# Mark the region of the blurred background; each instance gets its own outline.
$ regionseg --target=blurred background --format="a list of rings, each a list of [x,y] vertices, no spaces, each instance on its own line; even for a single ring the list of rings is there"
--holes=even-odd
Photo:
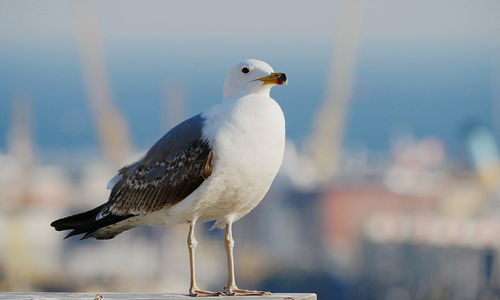
[[[272,89],[272,96],[280,103],[287,121],[287,147],[283,166],[264,202],[234,226],[237,281],[241,287],[286,292],[315,292],[323,299],[500,299],[500,162],[498,142],[500,135],[500,2],[495,0],[397,1],[393,0],[275,1],[52,1],[0,0],[0,291],[81,291],[188,292],[189,276],[186,224],[164,228],[136,228],[109,241],[62,239],[64,234],[53,231],[49,225],[54,219],[94,207],[107,200],[106,184],[118,168],[137,159],[172,126],[220,101],[226,71],[235,63],[247,58],[260,58],[289,77],[289,85]],[[227,278],[222,230],[208,231],[208,224],[198,229],[197,267],[200,287],[221,291]]]

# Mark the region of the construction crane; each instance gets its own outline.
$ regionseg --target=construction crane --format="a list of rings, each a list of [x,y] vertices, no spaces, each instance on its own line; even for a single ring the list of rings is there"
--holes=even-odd
[[[305,153],[314,165],[318,173],[318,177],[327,182],[337,173],[342,152],[342,142],[345,122],[348,109],[348,103],[351,97],[355,75],[356,59],[362,22],[364,0],[345,0],[340,3],[339,17],[337,25],[334,46],[334,55],[331,63],[329,81],[327,85],[327,95],[316,116],[312,135],[305,141]]]

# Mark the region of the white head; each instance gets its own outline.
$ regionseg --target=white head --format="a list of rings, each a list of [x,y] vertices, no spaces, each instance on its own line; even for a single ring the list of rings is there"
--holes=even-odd
[[[223,95],[224,99],[243,96],[249,94],[255,93],[262,94],[269,96],[270,90],[274,85],[281,85],[286,83],[287,79],[285,73],[275,73],[272,67],[268,64],[262,61],[255,59],[249,59],[237,64],[231,68],[226,77],[223,90]]]

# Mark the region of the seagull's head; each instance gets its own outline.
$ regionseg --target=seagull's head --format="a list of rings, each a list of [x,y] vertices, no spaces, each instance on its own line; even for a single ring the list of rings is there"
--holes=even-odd
[[[262,94],[269,96],[271,86],[286,84],[287,80],[285,73],[276,73],[270,65],[262,61],[255,59],[249,59],[239,63],[232,67],[228,73],[224,84],[223,95],[225,99],[242,96],[253,93]]]

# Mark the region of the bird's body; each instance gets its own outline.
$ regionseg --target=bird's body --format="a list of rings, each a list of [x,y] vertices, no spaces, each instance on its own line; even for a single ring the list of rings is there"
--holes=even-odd
[[[148,225],[158,226],[185,223],[197,218],[198,222],[215,221],[214,227],[223,227],[229,221],[237,221],[255,207],[262,199],[268,190],[280,167],[283,157],[285,141],[285,123],[283,114],[278,104],[271,98],[258,95],[251,95],[240,99],[229,99],[211,108],[201,115],[205,121],[202,137],[208,141],[212,148],[217,149],[213,163],[213,173],[192,193],[182,201],[176,204],[151,213],[144,218],[133,217],[129,220],[122,221],[123,224]]]
[[[257,95],[250,95],[242,98],[226,100],[208,110],[202,115],[206,121],[203,135],[216,150],[213,165],[214,172],[189,196],[183,201],[166,210],[161,211],[159,218],[167,223],[187,222],[195,217],[201,222],[216,220],[216,227],[224,227],[226,223],[236,221],[245,215],[259,203],[268,190],[282,162],[285,142],[285,124],[283,114],[278,104],[269,97]]]
[[[73,229],[68,236],[84,233],[84,238],[108,239],[128,229],[141,225],[165,225],[183,223],[191,223],[189,240],[192,274],[191,294],[196,294],[197,287],[194,281],[194,249],[196,242],[192,231],[196,222],[216,221],[214,226],[220,228],[226,227],[226,249],[231,259],[229,274],[233,279],[228,281],[229,291],[236,291],[232,261],[232,242],[231,225],[252,210],[262,199],[270,187],[280,167],[283,157],[285,142],[285,120],[280,106],[268,95],[272,85],[287,82],[283,73],[274,73],[270,66],[258,60],[249,60],[236,66],[229,72],[224,88],[224,100],[206,111],[183,122],[171,130],[154,145],[142,159],[121,169],[108,185],[111,190],[108,202],[90,211],[58,220],[51,224],[58,230]]]

